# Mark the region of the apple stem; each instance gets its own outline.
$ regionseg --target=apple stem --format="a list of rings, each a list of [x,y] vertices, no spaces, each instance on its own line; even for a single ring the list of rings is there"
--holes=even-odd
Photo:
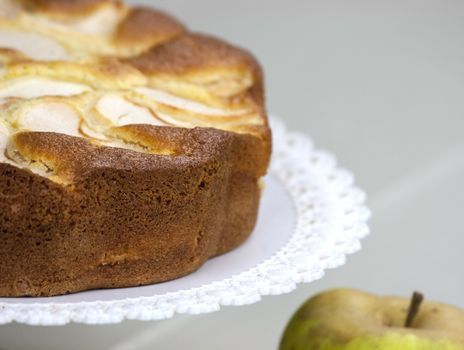
[[[408,311],[407,316],[404,327],[408,328],[412,327],[413,322],[419,311],[421,305],[424,299],[424,295],[423,294],[418,292],[414,292],[412,296]]]

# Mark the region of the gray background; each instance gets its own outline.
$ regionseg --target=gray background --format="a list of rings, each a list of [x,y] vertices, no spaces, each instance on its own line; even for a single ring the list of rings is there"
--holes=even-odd
[[[15,325],[0,326],[0,347],[6,349],[185,349],[274,349],[290,314],[307,298],[317,292],[331,287],[348,286],[383,294],[409,295],[413,289],[421,290],[430,298],[464,307],[464,231],[462,218],[464,214],[464,2],[449,0],[330,1],[202,0],[192,1],[170,0],[146,2],[175,13],[195,30],[213,33],[250,49],[257,55],[265,68],[269,111],[284,118],[291,127],[310,134],[318,146],[335,152],[341,164],[356,173],[357,183],[367,191],[373,215],[371,222],[372,235],[364,241],[364,250],[348,259],[347,266],[328,272],[325,278],[313,284],[301,286],[289,295],[270,297],[255,305],[227,308],[218,313],[199,316],[184,316],[161,322],[126,322],[119,325],[97,327],[77,325],[53,328],[38,328]]]

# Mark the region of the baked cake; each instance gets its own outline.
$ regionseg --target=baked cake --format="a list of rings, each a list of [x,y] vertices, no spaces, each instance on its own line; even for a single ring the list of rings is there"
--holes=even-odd
[[[212,37],[190,32],[177,20],[159,11],[142,7],[129,7],[116,0],[0,0],[0,296],[50,296],[91,289],[143,285],[177,278],[197,270],[208,258],[227,252],[241,244],[250,234],[255,224],[260,196],[260,179],[266,174],[271,150],[271,137],[264,106],[262,73],[259,64],[249,53]]]

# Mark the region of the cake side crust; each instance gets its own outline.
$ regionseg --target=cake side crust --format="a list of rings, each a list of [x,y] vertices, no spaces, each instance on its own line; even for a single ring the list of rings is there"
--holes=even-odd
[[[185,275],[197,269],[210,257],[227,252],[245,240],[254,227],[260,192],[256,185],[259,174],[252,175],[251,169],[235,169],[234,160],[244,147],[237,148],[237,135],[212,129],[172,130],[150,127],[155,134],[169,134],[170,142],[183,143],[175,160],[165,156],[150,156],[135,152],[129,155],[127,150],[105,148],[104,152],[89,158],[90,150],[95,147],[84,140],[47,133],[22,134],[29,144],[40,144],[50,147],[55,141],[74,152],[75,158],[68,170],[73,178],[72,185],[64,187],[24,169],[20,169],[4,164],[0,165],[0,219],[2,230],[0,296],[50,296],[97,288],[120,287],[166,281]]]

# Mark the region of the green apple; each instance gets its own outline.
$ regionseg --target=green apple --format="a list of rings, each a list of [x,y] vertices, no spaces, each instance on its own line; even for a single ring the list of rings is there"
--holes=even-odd
[[[280,345],[280,350],[388,350],[464,350],[464,310],[433,302],[425,302],[420,306],[421,298],[416,298],[411,302],[404,298],[392,297],[382,297],[355,290],[345,289],[338,289],[319,294],[307,301],[294,315],[287,326]]]

